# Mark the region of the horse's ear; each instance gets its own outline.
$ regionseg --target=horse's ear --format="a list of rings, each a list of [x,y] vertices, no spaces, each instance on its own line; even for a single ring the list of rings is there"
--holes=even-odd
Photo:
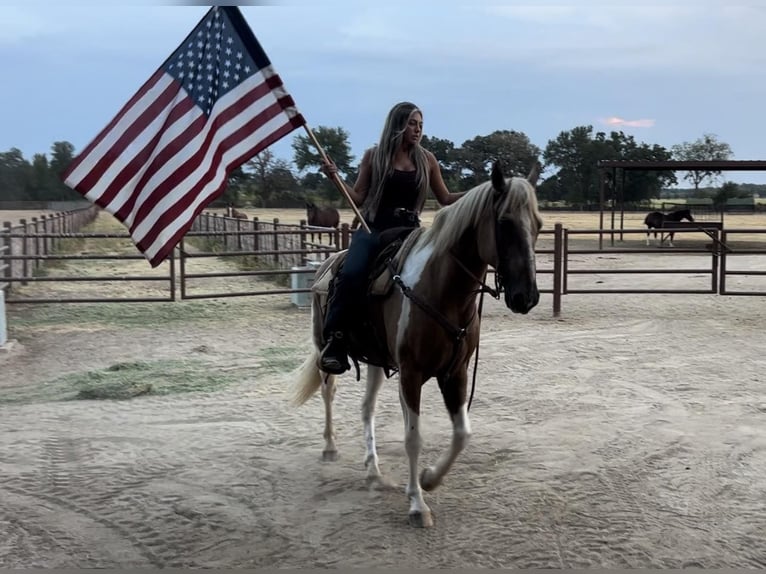
[[[313,208],[314,206],[314,204],[312,202],[308,201],[305,202],[307,208]]]
[[[542,169],[542,165],[539,161],[535,161],[535,163],[532,168],[527,177],[527,180],[535,187],[539,178]]]
[[[493,162],[491,176],[491,180],[493,187],[497,193],[501,193],[505,192],[505,179],[502,172],[499,161]]]

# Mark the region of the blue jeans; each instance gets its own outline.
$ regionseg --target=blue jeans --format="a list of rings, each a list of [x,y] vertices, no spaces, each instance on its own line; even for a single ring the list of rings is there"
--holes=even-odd
[[[324,335],[327,339],[330,333],[337,331],[344,331],[351,313],[364,303],[364,297],[368,274],[373,261],[380,247],[380,232],[374,229],[368,232],[363,228],[359,228],[353,234],[344,263],[334,283],[332,295],[330,299],[324,325]]]

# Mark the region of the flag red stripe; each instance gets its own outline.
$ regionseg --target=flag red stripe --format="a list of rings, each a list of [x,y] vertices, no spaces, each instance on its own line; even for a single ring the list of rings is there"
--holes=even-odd
[[[133,233],[142,220],[147,216],[160,196],[164,196],[168,191],[173,189],[199,167],[211,145],[219,128],[240,114],[262,97],[270,92],[263,82],[245,94],[213,119],[209,121],[210,128],[204,140],[196,151],[165,180],[162,187],[154,190],[142,203],[130,228],[130,232]],[[282,111],[278,106],[272,105],[266,110],[271,110],[269,116],[262,119],[261,123],[265,123]],[[136,186],[136,193],[140,194],[147,182],[143,181],[141,185]],[[264,116],[262,112],[258,117]]]
[[[88,157],[95,147],[99,145],[106,136],[123,117],[147,92],[151,90],[158,81],[163,77],[164,73],[162,69],[158,69],[143,85],[125,105],[121,109],[118,113],[111,121],[85,148],[72,162],[63,174],[62,179],[65,179]],[[79,186],[74,188],[80,192]]]
[[[120,156],[133,141],[154,121],[159,117],[162,112],[173,100],[178,95],[179,85],[175,82],[171,82],[158,98],[153,101],[119,137],[109,149],[107,153],[103,154],[90,171],[88,175],[79,182],[79,189],[87,193],[96,185],[102,176]]]
[[[150,264],[154,267],[158,265],[168,256],[175,246],[192,225],[194,220],[210,202],[218,197],[223,193],[229,174],[237,167],[254,155],[285,136],[305,122],[296,125],[292,120],[286,124],[232,161],[226,168],[226,175],[221,183],[210,195],[206,200],[202,201],[194,211],[192,216],[157,252],[150,260]],[[137,244],[142,253],[152,243],[144,240]],[[188,201],[186,208],[192,202]],[[177,212],[183,212],[183,208]]]
[[[178,198],[173,207],[162,214],[152,226],[151,230],[139,241],[139,247],[148,248],[157,238],[163,229],[176,219],[191,205],[202,190],[211,182],[214,177],[223,155],[230,149],[243,141],[263,124],[283,113],[279,103],[274,103],[220,142],[209,163],[209,167],[192,188]],[[182,175],[178,178],[170,178],[167,188],[172,189],[195,169],[199,166],[199,161],[185,163]],[[150,211],[155,202],[149,201],[142,206],[143,213],[134,222],[131,232],[135,231],[137,225]],[[205,148],[201,150],[203,154],[207,152],[212,139],[209,135],[205,143]],[[151,195],[160,194],[165,195],[168,191],[164,189],[158,189]],[[285,118],[286,125],[293,129],[292,123]],[[253,147],[261,145],[259,140]],[[220,186],[225,184],[225,177]]]
[[[144,182],[152,174],[146,174],[159,160],[163,163],[177,151],[172,141],[164,145],[158,153],[156,148],[162,137],[166,136],[166,129],[195,108],[194,102],[187,98],[183,98],[171,111],[161,129],[123,170],[118,174],[101,195],[107,205],[111,203],[126,184],[143,171],[140,182]],[[116,210],[114,216],[122,222],[132,208],[140,192],[139,188],[134,188],[127,200]],[[198,119],[183,131],[181,135],[190,129],[198,128],[199,131],[204,124],[205,117],[201,115]],[[154,153],[155,157],[147,164]]]

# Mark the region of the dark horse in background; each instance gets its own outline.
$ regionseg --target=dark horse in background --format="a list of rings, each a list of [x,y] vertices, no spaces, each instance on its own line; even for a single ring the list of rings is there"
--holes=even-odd
[[[227,216],[230,217],[240,219],[248,219],[247,214],[235,208],[230,202],[227,207]]]
[[[340,218],[339,212],[336,208],[327,206],[316,206],[313,202],[306,202],[307,216],[307,225],[315,227],[321,227],[336,228],[339,226]]]
[[[679,222],[683,220],[694,222],[690,209],[686,208],[671,212],[666,214],[658,211],[651,212],[645,216],[644,224],[650,229],[662,229],[666,227],[666,222]],[[672,241],[675,234],[671,231],[668,231],[669,242],[669,246],[673,247]],[[647,230],[646,245],[650,245],[650,232]],[[657,230],[654,233],[655,240],[657,237]],[[662,237],[659,242],[662,243],[663,239]]]

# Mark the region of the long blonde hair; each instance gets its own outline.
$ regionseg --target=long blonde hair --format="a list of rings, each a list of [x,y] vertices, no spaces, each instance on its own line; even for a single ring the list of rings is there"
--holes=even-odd
[[[379,207],[386,179],[393,173],[393,161],[396,153],[401,145],[404,133],[410,119],[414,113],[423,113],[416,105],[410,102],[399,102],[391,108],[387,116],[378,144],[372,149],[371,158],[371,183],[368,197],[364,204],[364,216],[369,220],[373,220]],[[419,192],[417,204],[418,212],[422,209],[430,186],[428,160],[425,150],[418,142],[410,152],[410,156],[416,168],[416,181]]]

